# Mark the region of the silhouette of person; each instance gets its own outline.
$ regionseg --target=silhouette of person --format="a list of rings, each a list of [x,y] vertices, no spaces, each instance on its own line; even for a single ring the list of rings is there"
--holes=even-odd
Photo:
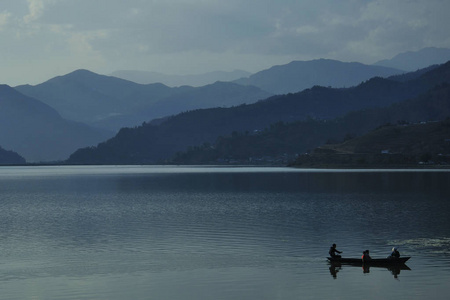
[[[331,248],[330,246],[329,254],[331,258],[341,258],[341,256],[335,253],[337,253],[341,254],[343,252],[336,249],[336,244],[333,244]]]
[[[389,258],[396,259],[400,258],[400,254],[397,248],[398,247],[393,247],[392,250],[391,254],[387,257]]]
[[[363,253],[362,258],[363,262],[366,261],[370,260],[371,258],[369,254],[369,250],[365,250]]]

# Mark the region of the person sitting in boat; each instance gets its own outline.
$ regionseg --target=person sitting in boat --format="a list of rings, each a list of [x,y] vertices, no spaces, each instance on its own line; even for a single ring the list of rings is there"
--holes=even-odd
[[[362,259],[363,261],[367,261],[371,259],[370,255],[369,254],[369,250],[364,250],[366,251],[363,251]]]
[[[341,256],[335,253],[342,253],[342,252],[336,249],[336,244],[333,244],[331,248],[330,246],[329,254],[331,258],[341,258]]]
[[[391,254],[387,257],[392,259],[396,259],[400,258],[400,254],[397,248],[398,247],[393,247],[392,250]]]

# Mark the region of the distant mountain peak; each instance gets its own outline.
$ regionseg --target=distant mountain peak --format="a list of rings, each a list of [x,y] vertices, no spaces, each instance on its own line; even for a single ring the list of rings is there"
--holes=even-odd
[[[91,71],[84,69],[78,69],[64,75],[60,75],[52,78],[38,85],[40,85],[54,82],[69,81],[82,81],[91,80],[95,78],[102,76]]]
[[[425,68],[429,66],[438,64],[442,64],[450,60],[450,49],[444,48],[428,47],[417,51],[409,51],[401,53],[396,55],[392,58],[378,61],[373,65],[382,66],[396,68],[407,71],[415,71],[419,69]]]

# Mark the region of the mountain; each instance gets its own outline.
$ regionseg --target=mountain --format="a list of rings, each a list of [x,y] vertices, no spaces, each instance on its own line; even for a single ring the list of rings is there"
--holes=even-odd
[[[94,73],[87,70],[78,70],[66,75],[56,77],[36,86],[26,85],[14,87],[15,89],[24,94],[42,101],[58,111],[64,118],[89,124],[103,120],[113,116],[131,113],[138,111],[144,107],[148,107],[149,103],[156,102],[166,96],[174,94],[175,90],[161,84],[142,85],[110,76],[105,76]]]
[[[113,138],[92,148],[80,149],[69,157],[68,163],[124,164],[131,163],[154,163],[170,159],[177,152],[184,151],[189,147],[196,147],[213,143],[220,136],[227,136],[233,132],[233,136],[258,134],[274,124],[281,122],[293,122],[301,120],[312,120],[326,125],[327,130],[335,130],[339,127],[332,126],[333,122],[326,121],[356,110],[366,110],[370,108],[379,108],[412,98],[424,93],[437,85],[450,81],[450,62],[424,74],[415,80],[403,82],[380,78],[374,78],[352,88],[338,89],[315,87],[298,93],[272,97],[256,103],[229,108],[220,108],[196,110],[184,113],[168,118],[158,125],[147,123],[135,128],[129,128],[123,129]],[[319,131],[314,126],[301,132],[305,139],[313,140],[307,145],[317,147],[322,140],[315,138]],[[365,119],[371,119],[370,114],[361,118],[352,119],[346,124],[357,133],[361,135]],[[324,131],[323,136],[333,136]]]
[[[266,70],[261,71],[252,75],[247,78],[242,78],[234,82],[244,85],[252,85],[275,94],[282,94],[298,92],[315,85],[337,87],[337,88],[354,86],[375,76],[386,77],[404,72],[396,69],[378,66],[372,66],[354,62],[343,62],[327,59],[320,59],[309,61],[294,61],[285,65],[274,66]]]
[[[8,151],[0,147],[0,165],[16,165],[25,164],[26,162],[24,158],[15,152],[11,151]]]
[[[241,70],[235,70],[230,72],[218,71],[210,72],[202,74],[188,75],[169,75],[156,72],[129,70],[119,70],[109,74],[112,76],[131,81],[142,84],[159,83],[172,87],[177,87],[186,85],[196,87],[198,87],[211,84],[217,81],[232,81],[244,77],[248,77],[251,73]]]
[[[101,75],[85,70],[78,70],[66,75],[57,77],[36,86],[25,85],[16,87],[21,93],[40,100],[57,110],[64,118],[85,123],[89,125],[118,132],[119,128],[136,126],[152,119],[179,113],[186,110],[219,106],[230,106],[245,103],[251,103],[272,95],[254,87],[245,87],[232,83],[216,83],[203,87],[196,88],[188,86],[172,88],[159,83],[144,85],[110,76]]]
[[[110,136],[110,133],[92,129],[86,125],[63,119],[56,111],[47,105],[37,100],[22,94],[7,85],[0,85],[0,145],[5,148],[13,150],[23,156],[27,162],[38,162],[62,160],[67,158],[70,154],[78,148],[96,144]]]
[[[424,48],[418,51],[410,51],[399,54],[390,59],[382,60],[375,63],[374,65],[378,66],[382,66],[391,68],[395,68],[407,71],[413,71],[433,65],[440,64],[444,63],[450,60],[450,49],[443,48],[427,47],[429,48]]]
[[[226,163],[254,164],[263,163],[287,164],[289,160],[294,161],[293,165],[305,167],[361,166],[370,164],[371,166],[416,164],[425,157],[431,155],[434,161],[450,163],[450,83],[438,85],[420,96],[385,107],[352,112],[332,120],[309,120],[290,123],[275,123],[265,130],[254,134],[234,134],[230,136],[218,138],[215,143],[192,147],[188,150],[177,154],[172,162],[176,164],[203,164]],[[334,144],[342,140],[346,142]]]

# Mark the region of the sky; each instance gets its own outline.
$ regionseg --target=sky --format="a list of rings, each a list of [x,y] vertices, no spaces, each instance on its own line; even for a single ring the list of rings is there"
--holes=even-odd
[[[387,59],[406,51],[416,51],[426,47],[450,48],[450,0],[197,0],[0,0],[0,83],[15,86],[21,84],[38,84],[56,76],[63,75],[78,69],[87,69],[100,74],[108,74],[117,70],[136,70],[160,72],[167,74],[198,74],[211,71],[229,71],[240,69],[253,73],[276,65],[285,64],[295,60],[307,60],[323,58],[360,62],[370,64],[382,59]]]

